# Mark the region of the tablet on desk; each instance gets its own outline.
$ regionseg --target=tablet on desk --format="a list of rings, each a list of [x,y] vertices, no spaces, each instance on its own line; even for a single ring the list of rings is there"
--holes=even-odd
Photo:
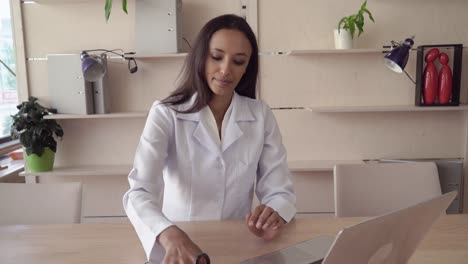
[[[268,254],[244,260],[241,264],[326,264],[334,264],[351,263],[406,263],[433,224],[444,212],[458,194],[454,191],[415,205],[386,214],[343,229],[339,233],[336,237],[320,236]]]

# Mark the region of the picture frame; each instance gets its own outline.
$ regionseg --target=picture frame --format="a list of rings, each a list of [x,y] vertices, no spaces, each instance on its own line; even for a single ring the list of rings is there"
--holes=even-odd
[[[439,45],[422,45],[417,47],[417,59],[416,80],[415,105],[420,106],[434,107],[441,106],[459,106],[460,102],[460,90],[461,80],[462,64],[463,44],[441,44]],[[439,50],[441,54],[443,52],[448,55],[449,60],[447,65],[450,67],[452,75],[452,92],[448,103],[439,103],[439,94],[438,90],[436,93],[437,95],[434,103],[428,103],[424,101],[424,89],[425,83],[424,79],[425,69],[428,63],[425,60],[428,52],[435,48]],[[439,62],[439,57],[434,61],[437,71],[438,76],[443,65]]]

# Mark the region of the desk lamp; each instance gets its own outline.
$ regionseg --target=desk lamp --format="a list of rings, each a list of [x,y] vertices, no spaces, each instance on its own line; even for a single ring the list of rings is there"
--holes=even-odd
[[[114,51],[116,50],[96,49],[91,50],[85,50],[81,52],[82,70],[85,80],[92,82],[96,82],[103,78],[107,70],[107,53],[115,54],[124,59],[128,61],[128,70],[132,74],[138,71],[138,67],[134,58],[130,57],[126,57],[125,54],[134,54],[130,53],[121,54]],[[103,52],[99,55],[91,54],[88,52]]]
[[[104,76],[107,71],[107,65],[106,60],[107,56],[104,53],[99,56],[98,55],[90,54],[86,51],[81,52],[82,69],[83,75],[86,81],[95,82],[100,80],[100,79],[104,77]]]
[[[390,69],[395,72],[399,73],[404,72],[413,83],[415,82],[408,74],[404,69],[407,63],[409,56],[409,52],[411,48],[414,44],[414,36],[410,37],[412,38],[408,38],[402,43],[396,43],[392,40],[392,47],[397,46],[384,56],[384,64]]]

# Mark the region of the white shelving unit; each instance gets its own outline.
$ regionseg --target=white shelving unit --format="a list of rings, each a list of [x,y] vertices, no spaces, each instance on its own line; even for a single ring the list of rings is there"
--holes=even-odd
[[[57,176],[61,177],[82,176],[122,176],[127,175],[130,171],[132,167],[131,165],[97,165],[95,166],[78,166],[56,167],[52,171],[42,172],[27,172],[25,171],[20,173],[19,176],[24,176],[27,183],[37,183],[37,176]]]
[[[61,4],[74,3],[87,2],[91,2],[94,0],[33,0],[31,1],[40,4]]]
[[[47,176],[58,176],[62,177],[79,176],[118,176],[127,175],[132,168],[132,165],[98,165],[94,166],[78,166],[56,167],[52,171],[42,172],[22,172],[18,175],[26,177]],[[364,162],[360,160],[292,160],[287,162],[291,171],[295,172],[302,171],[332,171],[335,164],[358,164]]]
[[[259,56],[280,55],[284,55],[299,56],[303,55],[324,54],[351,54],[374,53],[379,54],[388,52],[391,50],[381,48],[383,49],[346,49],[342,50],[336,49],[327,49],[305,50],[293,50],[285,52],[259,52]],[[172,54],[168,54],[148,55],[140,55],[136,54],[134,55],[128,54],[125,56],[126,58],[145,59],[166,58],[179,57],[186,57],[189,53],[176,53]]]
[[[361,160],[290,160],[292,161],[288,161],[288,164],[290,171],[295,172],[308,171],[306,172],[329,171],[333,171],[333,167],[337,164],[359,164],[364,162]]]
[[[52,171],[31,173],[32,172],[22,172],[18,175],[27,177],[28,176],[59,176],[63,177],[76,176],[106,176],[125,175],[129,173],[132,167],[131,165],[97,165],[95,166],[81,166],[59,167],[55,167]]]
[[[120,118],[145,118],[148,114],[148,112],[123,112],[119,113],[99,114],[84,115],[74,114],[55,114],[43,117],[45,118],[43,119],[58,119],[56,120],[63,119],[99,119]]]
[[[172,58],[185,57],[189,54],[187,53],[169,53],[167,54],[149,55],[142,55],[134,54],[136,55],[127,54],[126,53],[125,58],[146,59],[150,59],[165,58]]]
[[[306,50],[293,50],[289,51],[285,54],[295,56],[307,55],[322,54],[352,54],[373,53],[386,53],[390,51],[390,49],[385,49],[380,49],[332,49],[328,49]]]
[[[436,111],[468,111],[468,105],[452,106],[426,106],[404,105],[391,105],[387,106],[334,106],[312,107],[307,107],[306,109],[313,112],[324,113],[334,113],[371,112],[413,112]]]

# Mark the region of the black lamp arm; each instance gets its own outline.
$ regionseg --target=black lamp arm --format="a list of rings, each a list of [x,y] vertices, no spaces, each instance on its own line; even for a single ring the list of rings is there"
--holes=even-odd
[[[415,85],[416,83],[412,77],[403,69],[403,71],[411,81],[412,81]]]
[[[104,53],[101,54],[110,53],[111,53],[123,58],[126,59],[124,55],[116,52],[114,51],[119,50],[121,49],[110,50],[104,49],[92,49],[90,50],[83,50],[83,52],[96,52],[100,51]]]

